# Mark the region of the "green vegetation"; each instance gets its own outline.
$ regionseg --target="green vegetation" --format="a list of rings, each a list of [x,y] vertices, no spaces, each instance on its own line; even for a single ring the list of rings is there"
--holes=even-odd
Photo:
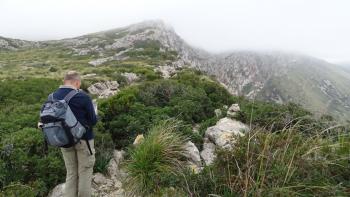
[[[192,71],[185,71],[178,73],[178,77],[168,80],[163,79],[150,82],[145,82],[138,85],[127,87],[115,96],[102,103],[100,108],[102,121],[104,126],[104,130],[110,132],[117,148],[127,147],[138,134],[145,133],[155,124],[159,121],[174,117],[184,122],[185,126],[182,130],[183,134],[190,137],[196,144],[201,144],[201,137],[192,132],[191,124],[200,123],[214,116],[214,110],[228,104],[232,103],[233,99],[225,89],[207,78]]]
[[[122,61],[110,61],[96,67],[89,65],[89,61],[100,58],[98,54],[79,56],[74,55],[71,50],[60,44],[53,44],[39,48],[25,50],[0,52],[0,196],[45,196],[56,185],[64,181],[65,170],[59,149],[51,148],[45,154],[42,134],[36,127],[39,109],[49,93],[55,90],[60,83],[63,73],[72,69],[77,70],[84,75],[94,73],[94,75],[84,78],[82,88],[86,90],[91,84],[102,81],[115,80],[121,85],[121,91],[111,98],[98,100],[101,120],[95,128],[96,159],[95,172],[106,173],[106,167],[112,156],[112,151],[116,148],[127,148],[128,156],[125,166],[130,174],[126,185],[129,191],[144,196],[207,196],[211,195],[228,196],[349,196],[350,180],[349,158],[350,154],[350,144],[349,129],[342,127],[330,128],[338,123],[330,116],[325,115],[317,119],[308,111],[293,103],[283,105],[249,100],[231,95],[212,78],[192,69],[178,70],[177,74],[169,79],[163,79],[159,73],[154,71],[155,66],[164,65],[177,59],[177,53],[173,51],[161,50],[160,42],[147,40],[136,42],[134,48],[127,52],[129,59]],[[185,169],[181,145],[188,139],[195,143],[200,151],[205,130],[216,123],[226,112],[225,105],[229,106],[237,102],[242,110],[234,118],[251,126],[252,131],[245,136],[238,139],[234,150],[217,150],[218,158],[212,166],[206,167],[197,175]],[[118,31],[105,32],[101,37],[108,39],[97,46],[111,44],[115,39],[139,32]],[[122,73],[134,72],[141,78],[135,84],[129,85]],[[145,134],[145,141],[136,147],[129,146],[138,134]],[[214,109],[221,109],[223,113],[217,118]],[[199,132],[195,133],[191,129],[199,124]],[[106,55],[114,55],[116,51],[106,51]],[[117,52],[126,50],[120,47]],[[249,84],[244,91],[250,89]]]
[[[169,185],[169,178],[165,179],[163,178],[166,177],[181,176],[181,172],[183,171],[185,164],[185,158],[184,160],[185,150],[184,146],[188,139],[187,139],[176,131],[181,127],[179,122],[174,120],[168,120],[159,123],[150,129],[144,141],[135,148],[130,150],[130,159],[126,164],[126,168],[128,175],[125,186],[129,196],[139,195],[142,196],[155,196],[157,193],[160,197],[161,190]]]
[[[183,187],[193,196],[207,196],[210,194],[217,194],[225,196],[348,196],[350,184],[350,168],[349,164],[350,144],[350,135],[343,132],[336,136],[329,136],[326,138],[318,136],[307,137],[297,130],[298,126],[289,129],[274,133],[264,130],[256,130],[243,137],[238,140],[235,148],[231,151],[223,150],[219,150],[217,159],[214,165],[203,170],[200,174],[194,175],[189,175],[187,182],[189,186],[183,183]]]
[[[59,149],[51,148],[45,154],[45,149],[43,136],[40,130],[36,129],[39,116],[40,109],[47,96],[58,87],[59,81],[51,79],[36,78],[21,80],[13,80],[0,82],[0,92],[1,90],[0,100],[0,189],[3,193],[0,192],[0,196],[44,196],[56,185],[64,181],[65,168]],[[106,172],[106,166],[112,156],[113,146],[113,142],[109,134],[100,132],[97,126],[96,133],[96,137],[97,161],[95,167],[95,171]]]

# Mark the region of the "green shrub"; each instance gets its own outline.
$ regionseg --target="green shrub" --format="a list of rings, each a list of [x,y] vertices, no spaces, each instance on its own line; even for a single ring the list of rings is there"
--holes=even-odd
[[[189,84],[186,77],[182,79],[148,81],[143,82],[138,85],[124,88],[116,96],[112,97],[101,103],[100,108],[103,125],[105,130],[110,132],[117,148],[125,147],[130,144],[137,134],[146,133],[148,129],[161,120],[167,119],[171,117],[175,117],[185,123],[187,129],[183,129],[185,135],[189,136],[194,143],[201,144],[201,136],[192,132],[191,125],[195,123],[200,123],[214,116],[214,111],[216,107],[221,107],[228,104],[233,101],[225,89],[217,88],[213,88],[216,83],[203,80],[197,80]],[[197,76],[192,73],[187,78],[196,78]],[[221,97],[212,97],[213,94],[223,95]]]
[[[94,167],[94,172],[100,172],[104,174],[106,174],[107,170],[107,166],[111,158],[113,157],[114,145],[113,141],[111,137],[110,133],[103,133],[99,131],[96,130],[95,133],[94,144],[95,142],[96,156],[95,154],[96,160]],[[100,124],[102,123],[97,123]]]
[[[36,195],[41,196],[45,194],[54,186],[63,181],[65,172],[64,164],[61,158],[59,149],[54,148],[50,148],[47,155],[46,153],[45,155],[44,138],[41,132],[37,129],[27,128],[16,132],[12,132],[3,136],[0,142],[0,164],[1,162],[0,171],[0,187],[4,188],[14,182],[19,182],[23,184],[33,185],[37,186],[32,190]]]
[[[54,67],[50,67],[49,70],[51,72],[57,72],[58,70],[58,69]]]
[[[188,139],[177,132],[175,132],[176,128],[179,127],[179,122],[174,120],[168,120],[152,127],[145,138],[143,142],[134,149],[130,150],[130,158],[125,165],[128,175],[125,185],[129,195],[154,196],[161,191],[162,187],[168,187],[169,183],[167,182],[169,179],[164,180],[164,177],[176,175],[180,175],[183,169],[185,163],[184,159],[185,151],[184,146]]]
[[[2,191],[0,189],[0,197],[34,197],[36,196],[34,191],[33,191],[34,189],[26,185],[23,185],[19,183],[13,183],[5,187]]]

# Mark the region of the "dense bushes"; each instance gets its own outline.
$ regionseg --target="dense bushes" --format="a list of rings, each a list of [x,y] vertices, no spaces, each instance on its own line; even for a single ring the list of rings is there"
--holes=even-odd
[[[214,110],[228,104],[233,102],[232,98],[223,87],[218,86],[217,84],[195,73],[186,71],[178,74],[177,78],[169,80],[160,80],[149,82],[145,82],[139,85],[126,88],[115,96],[102,103],[100,107],[101,115],[105,130],[110,132],[118,148],[124,147],[131,143],[131,142],[137,134],[144,133],[154,124],[161,120],[167,119],[171,117],[175,117],[185,123],[186,127],[182,132],[191,137],[193,141],[199,143],[200,138],[192,132],[192,124],[196,123],[200,123],[214,116]]]
[[[147,180],[152,177],[151,181],[140,187],[147,195],[153,192],[177,196],[206,196],[210,194],[225,196],[257,195],[264,196],[275,195],[280,196],[349,195],[345,188],[349,186],[349,136],[340,136],[326,128],[334,121],[331,117],[324,116],[319,122],[309,112],[294,104],[280,105],[249,100],[231,96],[225,89],[209,78],[196,71],[184,69],[168,80],[162,79],[150,67],[130,66],[122,66],[115,69],[107,68],[100,71],[103,75],[119,81],[125,80],[119,76],[121,72],[135,72],[142,76],[138,84],[123,88],[117,95],[101,102],[99,107],[102,120],[95,129],[96,136],[95,141],[97,151],[96,158],[95,172],[105,172],[114,148],[128,147],[137,134],[148,133],[145,142],[135,149],[130,149],[129,155],[130,169],[136,175],[144,176],[138,180]],[[63,181],[66,173],[59,149],[52,148],[44,155],[43,137],[39,130],[35,129],[38,118],[38,113],[42,103],[50,92],[57,88],[59,81],[50,79],[29,79],[0,82],[0,195],[11,196],[45,196],[52,187]],[[238,103],[242,109],[235,118],[250,125],[257,130],[238,140],[236,148],[231,151],[218,151],[218,159],[213,166],[207,167],[199,174],[175,175],[162,170],[168,165],[163,159],[167,159],[167,155],[157,154],[150,157],[152,153],[162,150],[169,150],[167,146],[160,146],[154,143],[157,135],[147,132],[151,130],[170,130],[172,135],[189,137],[201,150],[201,141],[206,128],[216,123],[219,118],[214,115],[214,109],[222,109],[225,116],[225,105],[229,106],[234,103]],[[160,123],[170,118],[177,118],[184,124],[180,127],[168,128]],[[199,124],[199,133],[193,133],[192,126]],[[136,173],[150,169],[145,175]]]
[[[58,148],[50,148],[46,155],[44,151],[44,139],[40,130],[36,129],[39,116],[39,111],[43,102],[45,101],[48,95],[58,87],[60,81],[49,79],[44,79],[13,80],[0,82],[0,154],[0,196],[44,196],[56,185],[64,181],[65,173],[65,168],[61,154]],[[103,133],[98,131],[99,126],[95,131],[96,135],[95,142],[97,148],[95,171],[100,172],[105,172],[107,164],[112,156],[112,152],[114,147],[109,133]]]

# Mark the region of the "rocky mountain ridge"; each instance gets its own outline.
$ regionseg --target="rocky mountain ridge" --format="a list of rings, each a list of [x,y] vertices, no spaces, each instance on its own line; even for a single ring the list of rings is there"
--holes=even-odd
[[[14,42],[5,41],[10,44],[0,44],[0,48],[5,48],[9,51],[27,47],[41,47],[48,46],[68,50],[70,56],[89,56],[93,58],[87,64],[98,66],[115,61],[122,61],[130,59],[130,54],[136,54],[140,57],[148,58],[143,54],[148,46],[158,48],[161,53],[171,53],[175,57],[173,61],[167,61],[165,65],[154,65],[160,70],[167,68],[177,68],[187,66],[195,68],[215,77],[220,82],[233,94],[245,96],[251,99],[260,99],[280,103],[293,102],[297,103],[319,115],[329,113],[344,120],[350,117],[350,90],[346,87],[350,86],[350,74],[337,66],[315,58],[294,53],[272,52],[242,51],[236,51],[220,54],[214,54],[193,47],[186,43],[181,37],[177,35],[173,28],[161,21],[147,21],[125,27],[86,35],[74,38],[53,41],[35,42],[18,41]]]

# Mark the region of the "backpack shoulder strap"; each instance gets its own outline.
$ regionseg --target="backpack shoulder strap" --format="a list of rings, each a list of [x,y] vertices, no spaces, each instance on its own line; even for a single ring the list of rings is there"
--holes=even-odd
[[[65,103],[69,103],[72,98],[77,94],[79,93],[79,90],[71,90],[64,98],[64,100],[67,102]]]
[[[48,100],[48,101],[52,101],[51,102],[55,100],[53,96],[53,93],[51,93],[50,95],[49,93]]]

